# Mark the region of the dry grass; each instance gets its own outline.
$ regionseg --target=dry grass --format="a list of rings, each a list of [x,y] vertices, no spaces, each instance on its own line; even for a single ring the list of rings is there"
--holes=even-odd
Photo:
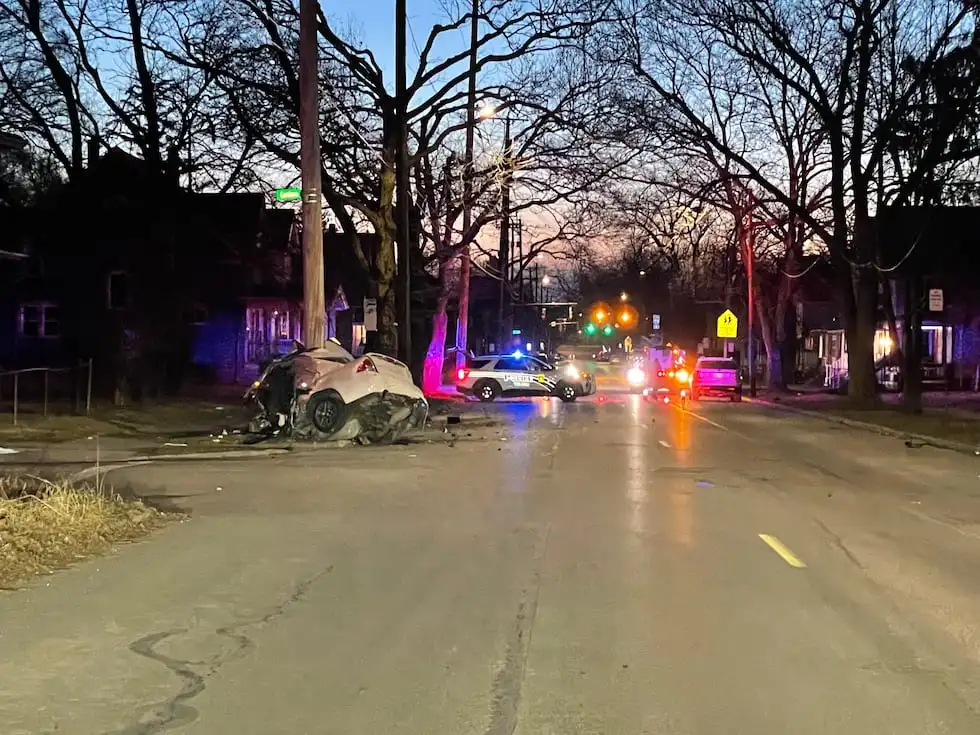
[[[63,479],[51,480],[31,475],[0,475],[0,588],[9,589],[33,576],[45,574],[74,562],[109,550],[115,543],[133,540],[160,526],[168,520],[169,516],[138,501],[126,500],[100,483],[78,482]]]

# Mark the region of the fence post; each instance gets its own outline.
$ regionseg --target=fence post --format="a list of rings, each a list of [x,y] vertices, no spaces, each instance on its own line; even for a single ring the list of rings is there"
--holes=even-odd
[[[91,408],[93,375],[93,358],[90,357],[88,361],[87,389],[86,398],[86,415],[90,415]]]
[[[18,410],[19,388],[19,372],[14,372],[14,383],[13,406],[13,422],[16,426],[18,422]]]
[[[45,368],[43,380],[44,381],[43,394],[43,416],[47,418],[48,412],[49,388],[49,379],[50,371]]]

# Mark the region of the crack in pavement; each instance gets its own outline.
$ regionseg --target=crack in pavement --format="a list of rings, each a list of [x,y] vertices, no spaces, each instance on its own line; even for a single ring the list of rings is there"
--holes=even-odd
[[[186,703],[202,693],[206,687],[206,680],[215,674],[226,664],[245,657],[255,649],[255,643],[241,630],[266,626],[285,614],[290,607],[304,599],[313,585],[321,578],[333,570],[332,564],[295,586],[292,591],[280,604],[264,615],[218,628],[214,631],[214,635],[230,640],[234,645],[232,650],[202,661],[191,661],[172,658],[155,650],[159,643],[189,631],[183,627],[153,633],[142,637],[130,644],[129,649],[137,655],[163,665],[183,683],[180,690],[169,699],[141,708],[138,722],[118,730],[109,731],[104,735],[151,735],[187,725],[199,718],[199,710]],[[152,720],[143,721],[148,713],[152,713]]]
[[[540,546],[534,557],[530,581],[521,591],[514,626],[507,640],[504,662],[494,677],[492,688],[491,720],[485,735],[511,735],[515,732],[518,722],[519,707],[530,647],[532,633],[535,620],[541,581],[541,571],[550,536],[550,525],[539,542]]]

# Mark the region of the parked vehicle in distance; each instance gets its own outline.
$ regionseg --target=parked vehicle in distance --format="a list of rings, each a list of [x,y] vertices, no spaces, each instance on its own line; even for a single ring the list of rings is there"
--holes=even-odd
[[[708,396],[727,397],[733,402],[741,401],[742,389],[738,365],[733,359],[717,357],[702,357],[697,360],[694,371],[692,383],[692,398],[698,401],[701,397]]]
[[[460,370],[457,376],[457,391],[465,395],[472,395],[485,403],[500,397],[556,396],[565,402],[570,402],[581,396],[592,395],[596,390],[594,377],[571,363],[564,364],[560,369],[540,359],[516,352],[504,355],[485,355],[472,359],[467,368]]]
[[[692,394],[692,383],[693,377],[687,369],[682,366],[658,370],[656,381],[656,388],[652,392],[658,401],[669,403],[673,400],[679,400],[682,404],[687,402]],[[650,391],[645,391],[646,395],[650,395]]]

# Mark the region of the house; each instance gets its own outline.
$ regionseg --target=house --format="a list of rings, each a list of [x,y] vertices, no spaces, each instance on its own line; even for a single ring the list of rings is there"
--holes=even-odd
[[[974,278],[980,266],[980,207],[903,207],[882,209],[874,221],[880,256],[878,271],[885,276],[879,290],[879,312],[873,347],[879,382],[887,387],[899,388],[901,368],[895,354],[903,346],[906,318],[914,307],[921,322],[923,387],[949,387],[976,388],[980,374],[980,292]],[[837,388],[846,378],[848,366],[846,337],[842,325],[830,325],[811,334],[825,370],[825,385]],[[943,308],[932,312],[926,300],[929,289],[941,289]],[[923,289],[918,305],[912,307],[908,302],[908,285],[915,279]],[[892,326],[899,339],[897,345],[892,334]]]
[[[30,246],[31,259],[15,273],[0,273],[5,282],[0,302],[0,364],[22,367],[70,365],[83,358],[95,360],[95,391],[118,396],[173,391],[188,379],[231,382],[251,379],[262,362],[300,334],[301,279],[293,211],[267,209],[262,194],[219,194],[187,192],[169,172],[150,172],[144,162],[117,148],[101,153],[91,149],[89,166],[82,176],[56,190],[33,208],[0,212],[0,229]],[[348,304],[336,274],[329,281],[327,324],[336,326]]]

